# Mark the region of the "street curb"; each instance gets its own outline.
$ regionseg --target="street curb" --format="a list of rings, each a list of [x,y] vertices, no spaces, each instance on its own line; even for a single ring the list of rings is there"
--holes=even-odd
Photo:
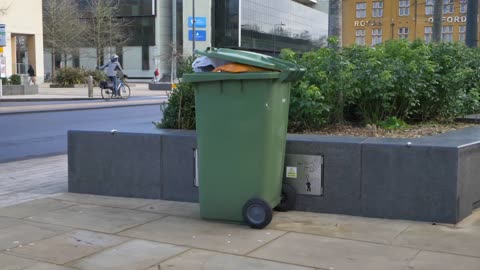
[[[85,107],[63,108],[49,108],[34,110],[36,109],[27,109],[20,111],[14,111],[0,112],[0,116],[5,115],[25,114],[30,113],[36,113],[53,112],[68,111],[87,110],[104,109],[115,108],[128,107],[141,106],[156,105],[160,105],[165,103],[169,101],[168,100],[165,100],[161,101],[149,103],[131,104],[123,104],[112,106],[107,106],[89,107]]]
[[[98,98],[24,98],[8,99],[0,98],[0,102],[37,102],[35,101],[41,102],[60,101],[80,101],[91,100],[93,101],[98,100],[102,100],[102,98],[100,97]]]

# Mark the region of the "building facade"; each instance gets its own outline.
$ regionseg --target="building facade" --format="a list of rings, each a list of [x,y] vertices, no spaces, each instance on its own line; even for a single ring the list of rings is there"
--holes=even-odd
[[[360,45],[373,46],[384,41],[394,39],[407,39],[411,41],[418,39],[424,40],[429,43],[432,38],[433,16],[433,10],[434,0],[343,0],[343,30],[342,37],[344,45],[356,44]],[[442,40],[446,42],[465,42],[466,24],[467,0],[443,0]]]
[[[277,53],[283,48],[291,48],[302,51],[325,45],[328,32],[328,5],[326,1],[306,0],[190,0],[119,0],[120,8],[118,17],[130,21],[125,30],[132,36],[126,44],[120,47],[114,46],[105,49],[103,53],[104,61],[108,61],[112,54],[118,54],[126,74],[133,78],[151,78],[155,69],[158,68],[162,74],[174,73],[172,63],[177,56],[192,55],[194,49],[203,50],[209,47],[219,47],[238,48],[269,53]],[[69,56],[68,65],[82,67],[89,69],[96,68],[96,49],[85,46],[79,49],[78,55]],[[51,70],[51,56],[46,51],[45,62],[45,70]],[[85,4],[87,0],[79,0],[80,5]],[[61,59],[57,59],[55,65],[60,65]],[[195,20],[195,34],[193,28]]]
[[[28,69],[28,65],[32,65],[36,72],[38,82],[42,82],[44,71],[42,13],[42,1],[20,0],[0,1],[0,75],[2,78],[9,77],[14,74],[26,74]]]

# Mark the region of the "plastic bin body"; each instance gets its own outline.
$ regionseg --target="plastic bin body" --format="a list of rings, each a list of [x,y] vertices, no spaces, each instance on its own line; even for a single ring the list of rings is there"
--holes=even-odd
[[[222,73],[202,73],[192,74],[190,80],[195,81],[198,156],[200,212],[202,218],[235,221],[243,221],[242,208],[249,199],[256,198],[262,199],[269,203],[272,208],[279,204],[280,200],[289,106],[290,83],[278,80],[280,72],[262,72],[258,73],[228,74]]]

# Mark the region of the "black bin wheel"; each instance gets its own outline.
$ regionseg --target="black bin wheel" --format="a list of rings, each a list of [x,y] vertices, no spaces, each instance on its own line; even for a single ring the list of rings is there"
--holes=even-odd
[[[261,199],[256,198],[248,200],[244,205],[243,208],[243,216],[244,220],[251,228],[258,229],[262,229],[269,225],[272,219],[273,213],[272,209],[268,203]]]
[[[275,210],[280,212],[284,212],[292,210],[294,210],[295,207],[297,194],[295,189],[289,184],[283,182],[282,186],[281,197],[281,201],[279,205],[275,207]]]

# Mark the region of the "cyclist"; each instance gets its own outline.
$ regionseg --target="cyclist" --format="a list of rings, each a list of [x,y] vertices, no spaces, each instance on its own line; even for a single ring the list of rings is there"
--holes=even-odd
[[[111,57],[111,61],[100,67],[97,67],[97,69],[101,69],[102,70],[106,69],[106,74],[110,79],[113,83],[113,93],[116,97],[119,93],[117,93],[117,84],[118,86],[117,77],[117,69],[121,71],[123,74],[123,70],[120,63],[118,62],[119,57],[118,55],[114,55]]]

